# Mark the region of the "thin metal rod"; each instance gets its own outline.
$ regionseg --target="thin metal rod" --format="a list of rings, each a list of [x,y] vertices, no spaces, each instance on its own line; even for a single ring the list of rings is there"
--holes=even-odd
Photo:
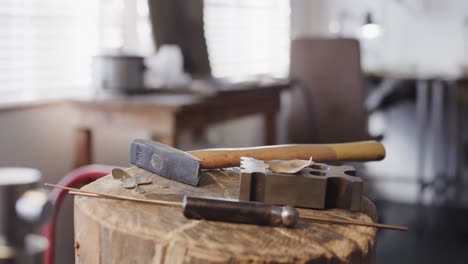
[[[152,200],[131,197],[119,195],[108,194],[96,192],[91,192],[69,187],[45,183],[46,187],[47,186],[63,189],[70,191],[69,193],[73,195],[78,195],[91,197],[98,198],[106,198],[139,202],[169,206],[182,207],[182,203],[174,201]],[[299,216],[300,220],[310,221],[314,221],[326,223],[337,224],[347,224],[365,226],[378,228],[398,230],[401,231],[406,231],[409,229],[407,227],[392,225],[373,223],[358,221],[354,221],[335,219],[326,218],[311,216]]]
[[[389,229],[401,231],[407,231],[408,229],[407,227],[394,225],[385,224],[373,223],[358,221],[343,220],[337,219],[332,219],[319,217],[311,216],[299,216],[300,221],[301,220],[305,220],[321,222],[327,223],[345,224],[356,225],[372,227],[385,229]]]
[[[91,192],[69,187],[58,185],[46,183],[44,184],[47,186],[63,189],[77,193],[79,193],[79,195],[83,195],[88,196],[99,198],[108,198],[112,199],[125,200],[139,202],[155,204],[161,205],[178,207],[182,207],[182,202],[171,201],[153,200],[144,199],[125,196],[102,193],[96,192]]]

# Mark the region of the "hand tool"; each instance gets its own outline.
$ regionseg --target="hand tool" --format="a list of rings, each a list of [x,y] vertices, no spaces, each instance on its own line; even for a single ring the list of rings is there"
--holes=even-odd
[[[283,205],[290,205],[299,207],[319,209],[330,208],[340,208],[355,211],[361,211],[361,200],[363,188],[363,183],[362,179],[356,176],[356,171],[354,167],[345,165],[339,166],[334,166],[321,163],[316,163],[304,168],[296,174],[289,174],[272,172],[269,168],[268,162],[266,162],[247,157],[241,157],[240,183],[239,200],[262,202],[270,204]],[[276,161],[277,165],[282,162]]]
[[[336,161],[361,161],[380,160],[385,157],[385,150],[383,145],[376,141],[365,141],[348,143],[332,144],[300,144],[265,146],[261,147],[229,149],[213,149],[197,150],[185,152],[154,141],[139,139],[135,139],[131,144],[130,159],[130,163],[148,171],[175,181],[196,186],[198,185],[201,169],[209,169],[240,166],[240,157],[250,157],[261,160],[282,160],[303,159],[308,160],[312,156],[315,162]]]
[[[114,199],[138,202],[177,207],[182,207],[184,210],[184,216],[189,217],[193,217],[196,219],[201,219],[219,221],[230,221],[231,217],[235,217],[236,221],[246,221],[240,223],[252,223],[252,219],[245,220],[251,217],[250,212],[259,217],[254,219],[260,219],[259,222],[272,224],[273,223],[281,225],[292,225],[296,218],[295,213],[289,206],[284,207],[280,207],[282,212],[284,211],[285,216],[281,216],[281,223],[277,214],[278,208],[268,205],[258,212],[251,209],[257,205],[265,205],[261,203],[257,203],[245,202],[241,202],[242,206],[246,203],[250,209],[243,208],[245,215],[236,216],[239,212],[235,209],[236,205],[225,210],[221,209],[222,205],[218,199],[205,198],[197,197],[199,198],[192,197],[186,198],[185,205],[189,204],[191,212],[186,215],[183,201],[169,200],[152,200],[109,194],[94,192],[90,192],[82,190],[53,184],[45,183],[45,185],[70,191],[70,194],[100,198]],[[352,221],[303,215],[297,215],[298,220],[309,221],[315,221],[330,224],[345,224],[366,226],[370,227],[390,229],[402,231],[408,230],[407,227],[384,224],[364,222],[360,221]],[[226,218],[221,219],[212,211],[221,210]],[[239,203],[238,201],[232,200],[220,200],[226,203]],[[268,218],[272,216],[276,219],[274,221]],[[209,209],[203,206],[209,203]],[[208,217],[213,217],[217,219],[208,219]],[[270,210],[264,209],[269,207]],[[187,202],[188,198],[191,200]]]
[[[185,196],[178,196],[174,201],[164,200],[150,200],[121,196],[116,196],[107,194],[88,192],[66,187],[64,189],[75,191],[72,194],[86,195],[95,197],[114,198],[143,202],[150,202],[165,205],[182,207],[184,216],[189,219],[206,220],[259,225],[278,226],[293,227],[298,221],[298,212],[294,207],[288,206],[278,206],[261,203],[251,202],[242,202],[234,200]],[[45,184],[49,186],[61,188],[64,186],[58,186],[50,184]]]

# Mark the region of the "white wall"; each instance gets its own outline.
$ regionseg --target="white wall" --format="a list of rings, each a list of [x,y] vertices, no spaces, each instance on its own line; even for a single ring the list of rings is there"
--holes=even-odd
[[[291,10],[291,38],[294,39],[306,36],[311,37],[319,36],[324,36],[329,35],[328,25],[329,25],[331,18],[331,6],[328,0],[316,0],[312,1],[302,0],[290,0]]]
[[[41,108],[33,108],[21,110],[0,110],[0,166],[23,166],[32,167],[40,169],[45,177],[51,181],[57,181],[72,167],[73,144],[73,140],[71,132],[71,126],[73,118],[72,112],[60,106],[62,110],[58,111],[59,107],[55,106]]]
[[[364,16],[367,11],[372,12],[375,20],[383,26],[384,35],[373,43],[362,43],[372,49],[371,59],[374,69],[380,69],[398,72],[422,74],[453,74],[457,72],[459,63],[463,61],[468,61],[468,57],[464,43],[468,38],[468,25],[464,28],[465,19],[468,15],[468,2],[461,0],[448,0],[444,1],[428,0],[347,0],[316,0],[312,1],[300,0],[291,0],[292,6],[292,32],[293,38],[304,36],[320,36],[329,35],[328,26],[334,20],[343,12],[347,13],[346,26],[348,34],[354,34],[357,30],[358,26],[364,22]]]

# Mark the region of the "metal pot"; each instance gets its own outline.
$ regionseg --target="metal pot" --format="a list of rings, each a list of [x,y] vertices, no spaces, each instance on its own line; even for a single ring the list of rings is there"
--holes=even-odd
[[[143,74],[145,69],[144,62],[144,57],[128,55],[101,55],[93,58],[93,64],[94,84],[98,90],[109,91],[124,93],[132,93],[144,90],[143,79]]]

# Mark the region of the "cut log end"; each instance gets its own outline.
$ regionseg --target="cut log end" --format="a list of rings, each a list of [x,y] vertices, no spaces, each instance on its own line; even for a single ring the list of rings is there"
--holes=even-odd
[[[335,263],[375,263],[375,255],[376,229],[369,227],[300,222],[294,228],[272,227],[184,219],[181,209],[169,207],[130,202],[84,197],[75,197],[75,241],[76,263],[191,263],[195,262],[226,263],[244,262],[259,263],[271,262],[280,263],[326,262]],[[170,188],[159,188],[154,184],[140,187],[148,192],[169,193],[177,193],[196,196],[205,196],[229,198],[238,198],[238,170],[219,171],[205,172],[202,176],[200,187],[193,187],[168,180],[154,175],[154,182],[166,185]],[[363,213],[352,213],[341,209],[323,210],[300,210],[302,214],[372,222],[376,217],[376,208],[369,200],[364,198],[362,203]],[[137,197],[143,196],[122,187],[119,181],[108,176],[84,187],[85,190]],[[131,168],[128,172],[132,175],[152,175],[138,168]]]

